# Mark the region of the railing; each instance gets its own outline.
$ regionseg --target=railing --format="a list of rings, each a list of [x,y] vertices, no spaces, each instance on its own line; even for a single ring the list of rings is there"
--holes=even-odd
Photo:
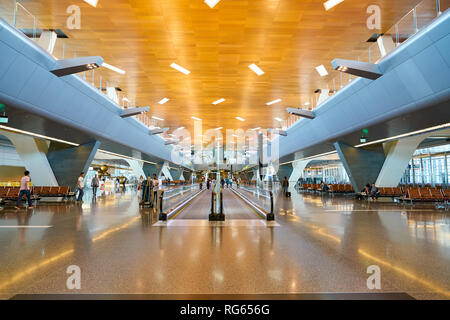
[[[18,0],[0,0],[0,17],[26,35],[33,41],[38,42],[41,32],[49,29],[34,15],[30,12]],[[119,108],[123,109],[129,107],[135,106],[135,102],[132,98],[127,96],[123,91],[116,90],[120,85],[118,80],[113,79],[118,77],[110,75],[115,71],[110,71],[104,68],[100,68],[76,74],[82,79],[109,98]],[[55,59],[59,60],[85,56],[98,55],[102,54],[98,52],[89,52],[78,42],[74,39],[62,38],[57,38],[52,54]],[[152,128],[160,126],[159,120],[152,119],[144,114],[140,114],[134,117],[138,122],[148,128]],[[115,88],[110,90],[110,94],[107,93],[107,88]]]
[[[232,189],[235,192],[245,200],[251,203],[255,207],[263,212],[267,220],[274,220],[274,205],[275,205],[273,193],[271,190],[269,190],[255,186],[256,187],[250,186],[241,185],[238,189],[234,185]]]
[[[189,185],[187,186],[183,186],[172,188],[163,188],[164,194],[163,193],[161,212],[168,213],[175,209],[178,205],[191,197],[199,191],[196,185]]]
[[[443,12],[450,8],[450,0],[424,0],[408,12],[404,17],[388,30],[383,35],[392,37],[395,47],[399,47],[407,40],[429,24],[436,18],[440,16]],[[321,90],[329,90],[329,95],[324,99],[319,99],[321,92],[314,93],[307,99],[301,107],[313,110],[318,108],[330,97],[346,86],[357,77],[334,70],[330,72],[329,80],[322,86]],[[335,58],[338,58],[378,64],[384,57],[382,56],[377,41],[367,46],[363,53],[358,56],[340,56]],[[294,115],[289,115],[288,119],[283,122],[282,126],[284,130],[290,128],[302,118]],[[328,60],[326,63],[330,63]]]

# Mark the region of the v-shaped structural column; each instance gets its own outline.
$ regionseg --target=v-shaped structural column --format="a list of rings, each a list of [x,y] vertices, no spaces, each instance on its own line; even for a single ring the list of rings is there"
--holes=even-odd
[[[88,170],[100,145],[100,141],[96,141],[76,146],[70,146],[60,143],[52,141],[48,151],[47,157],[51,167],[60,186],[70,186],[73,190],[76,187],[78,178],[81,172],[86,173]]]
[[[381,145],[377,145],[372,147],[358,148],[339,142],[335,142],[334,145],[353,186],[354,190],[357,192],[363,189],[366,184],[370,183],[374,183],[377,179],[385,161],[385,156],[384,151]]]

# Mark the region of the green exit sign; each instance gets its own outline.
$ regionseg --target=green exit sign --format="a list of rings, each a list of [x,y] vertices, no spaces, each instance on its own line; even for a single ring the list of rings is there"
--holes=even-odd
[[[0,116],[0,123],[8,123],[8,117],[6,116]]]

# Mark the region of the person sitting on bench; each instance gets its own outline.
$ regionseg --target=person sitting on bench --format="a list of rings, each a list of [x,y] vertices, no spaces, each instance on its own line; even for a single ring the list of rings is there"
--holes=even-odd
[[[329,189],[328,185],[322,181],[321,183],[320,190],[324,192],[327,192]]]
[[[372,197],[372,199],[378,199],[379,195],[380,195],[380,191],[379,190],[375,185],[375,183],[372,183],[372,187],[370,189],[370,197]]]
[[[360,200],[367,199],[370,194],[370,184],[367,184],[361,192],[356,195],[358,196],[356,196],[358,200]]]

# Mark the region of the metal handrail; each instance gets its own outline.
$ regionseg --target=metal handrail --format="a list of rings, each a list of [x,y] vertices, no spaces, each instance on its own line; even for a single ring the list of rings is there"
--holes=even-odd
[[[214,221],[216,220],[216,216],[214,208],[215,208],[215,197],[216,193],[214,192],[215,191],[211,192],[211,210],[209,216],[209,221]]]
[[[223,221],[225,220],[225,216],[223,212],[223,193],[221,188],[220,190],[220,201],[219,212],[216,217],[216,220],[219,221]]]
[[[273,192],[271,191],[269,191],[270,197],[270,214],[269,212],[266,216],[266,220],[269,221],[273,221],[275,220],[274,211],[274,201]]]
[[[161,192],[159,198],[160,198],[159,205],[159,220],[163,221],[167,221],[167,214],[163,212],[163,202],[164,190],[161,190]]]

